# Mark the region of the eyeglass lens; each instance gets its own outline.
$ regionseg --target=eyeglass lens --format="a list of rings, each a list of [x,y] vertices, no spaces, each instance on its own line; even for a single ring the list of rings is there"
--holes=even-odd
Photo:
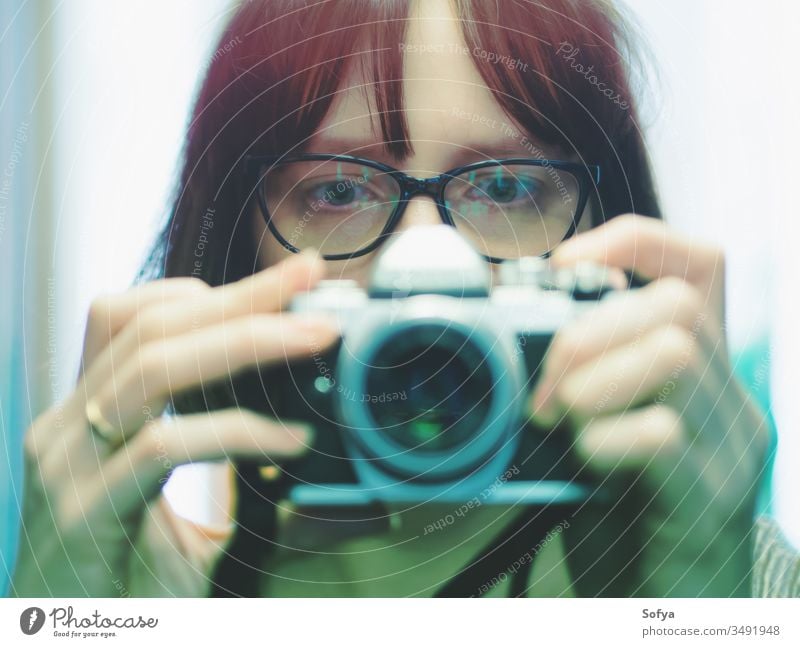
[[[357,163],[335,160],[292,161],[276,166],[264,175],[261,188],[272,225],[286,242],[299,249],[314,247],[327,255],[354,253],[367,247],[379,237],[398,205],[402,193],[399,183],[390,173]],[[579,200],[579,182],[573,173],[549,165],[497,164],[467,171],[449,178],[443,196],[445,204],[457,229],[474,243],[483,255],[499,258],[517,258],[523,255],[543,255],[562,242],[572,226]]]

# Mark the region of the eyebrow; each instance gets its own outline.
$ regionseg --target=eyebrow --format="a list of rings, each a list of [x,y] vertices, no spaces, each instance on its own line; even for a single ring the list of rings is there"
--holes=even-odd
[[[543,147],[533,138],[526,135],[525,140],[528,144],[522,144],[522,137],[515,138],[505,137],[499,140],[469,142],[453,148],[449,155],[452,165],[461,160],[479,161],[475,158],[485,159],[519,157],[546,157]],[[360,157],[373,157],[384,160],[390,160],[396,163],[404,161],[395,159],[388,151],[386,143],[379,141],[370,141],[358,138],[338,137],[321,137],[302,148],[300,153],[323,153],[349,155]]]
[[[526,157],[532,154],[530,149],[521,144],[519,140],[513,140],[509,138],[505,138],[501,141],[477,142],[473,142],[462,146],[454,153],[454,157],[461,157],[465,156],[472,157],[478,155],[482,155],[488,158],[515,157]],[[534,144],[535,150],[539,148],[538,144]]]
[[[376,141],[370,141],[362,139],[341,137],[321,137],[315,141],[309,141],[301,150],[302,153],[320,153],[343,154],[358,156],[364,156],[365,151],[370,151],[374,154],[381,151],[384,156],[388,155],[387,146],[384,142]]]

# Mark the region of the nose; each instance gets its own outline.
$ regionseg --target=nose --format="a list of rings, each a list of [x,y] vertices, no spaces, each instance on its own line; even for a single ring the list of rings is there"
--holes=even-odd
[[[435,200],[431,196],[425,195],[417,195],[409,201],[403,214],[395,230],[398,234],[414,226],[419,225],[441,224],[441,220]]]

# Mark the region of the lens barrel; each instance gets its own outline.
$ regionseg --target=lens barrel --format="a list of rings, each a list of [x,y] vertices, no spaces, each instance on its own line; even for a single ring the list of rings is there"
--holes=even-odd
[[[520,366],[510,360],[506,346],[486,328],[472,326],[460,320],[414,317],[375,329],[373,338],[351,344],[339,356],[341,389],[338,395],[339,416],[347,432],[373,466],[401,478],[435,482],[467,475],[488,461],[512,441],[519,421],[518,395],[521,388]]]

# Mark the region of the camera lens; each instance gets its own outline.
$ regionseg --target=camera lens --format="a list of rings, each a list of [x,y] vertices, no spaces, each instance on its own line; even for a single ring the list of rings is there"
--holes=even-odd
[[[468,442],[485,427],[493,398],[493,377],[484,353],[464,331],[441,325],[422,324],[411,328],[405,328],[390,336],[375,350],[366,369],[367,407],[377,429],[403,447],[421,452],[439,452],[457,447]]]

